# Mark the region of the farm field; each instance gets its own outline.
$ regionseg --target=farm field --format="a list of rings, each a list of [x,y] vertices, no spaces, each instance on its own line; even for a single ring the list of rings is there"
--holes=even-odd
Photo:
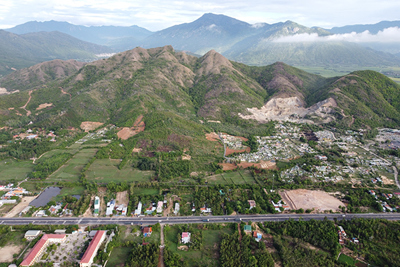
[[[46,181],[76,181],[79,179],[80,173],[85,164],[89,162],[92,157],[97,153],[97,149],[83,149],[76,154],[65,164],[58,170],[49,176]]]
[[[249,171],[247,170],[243,170],[245,171],[226,172],[222,174],[218,174],[208,177],[205,178],[209,185],[217,184],[255,184],[256,182]]]
[[[185,251],[177,248],[183,244],[178,243],[178,234],[181,234],[181,232],[177,226],[170,226],[167,232],[164,229],[166,244],[171,251],[179,254],[189,266],[198,266],[201,262],[200,266],[218,266],[218,260],[217,256],[220,242],[224,233],[228,234],[232,234],[232,229],[226,227],[222,229],[218,230],[206,230],[208,229],[200,230],[202,233],[202,244],[201,249],[191,250]]]
[[[19,181],[23,180],[27,177],[28,173],[32,172],[33,170],[33,166],[32,161],[19,161],[12,159],[8,159],[4,160],[0,160],[0,179],[1,181],[5,181],[7,182],[12,180]]]
[[[60,194],[56,196],[56,201],[61,201],[64,196],[78,195],[82,195],[84,193],[85,189],[83,186],[75,186],[73,187],[63,187],[61,190]]]
[[[106,267],[117,267],[121,266],[121,267],[125,266],[125,263],[129,257],[129,255],[132,249],[132,247],[117,247],[113,249],[109,259],[107,263]]]
[[[149,182],[154,173],[153,171],[141,171],[137,169],[131,167],[131,162],[129,162],[119,171],[118,166],[121,160],[115,159],[98,159],[93,162],[89,168],[86,173],[88,180],[94,180],[97,182],[124,182],[122,181],[131,182]]]

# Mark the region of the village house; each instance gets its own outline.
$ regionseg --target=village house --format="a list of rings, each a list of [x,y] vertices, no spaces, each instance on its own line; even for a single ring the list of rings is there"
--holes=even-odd
[[[25,233],[24,238],[29,241],[34,239],[40,235],[41,233],[41,231],[39,230],[29,230]]]
[[[190,242],[191,233],[189,232],[184,232],[183,231],[182,236],[181,242],[184,244],[186,244]]]
[[[145,237],[149,237],[152,233],[152,227],[144,227],[143,230],[143,236]]]
[[[257,207],[256,206],[256,202],[253,200],[248,200],[248,202],[250,206],[249,210],[250,209]]]

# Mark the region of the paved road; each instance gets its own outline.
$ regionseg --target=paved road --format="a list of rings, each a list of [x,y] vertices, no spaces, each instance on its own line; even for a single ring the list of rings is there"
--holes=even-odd
[[[236,222],[241,220],[246,222],[247,221],[259,222],[268,221],[283,221],[291,219],[296,220],[300,219],[307,220],[313,219],[318,220],[323,220],[325,217],[330,220],[334,220],[336,218],[339,220],[344,219],[349,220],[353,218],[378,218],[390,220],[400,220],[400,213],[364,213],[362,214],[304,214],[300,215],[296,214],[243,215],[235,216],[195,216],[159,217],[137,217],[87,218],[72,217],[64,218],[55,217],[25,218],[0,218],[0,224],[9,225],[24,225],[32,223],[38,225],[62,225],[81,224],[88,225],[111,224],[127,225],[132,224],[137,224],[150,225],[160,222],[164,224],[176,224],[199,223],[203,223],[207,218],[209,223]]]

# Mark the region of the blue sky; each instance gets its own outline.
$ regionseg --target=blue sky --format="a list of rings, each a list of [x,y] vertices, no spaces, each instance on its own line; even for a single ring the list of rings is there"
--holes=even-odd
[[[264,22],[269,23],[291,20],[306,26],[319,26],[327,28],[352,24],[372,24],[384,20],[400,20],[400,1],[396,0],[339,0],[333,1],[311,0],[221,0],[217,1],[207,0],[196,1],[176,0],[37,0],[5,0],[0,2],[0,29],[9,28],[31,20],[44,21],[50,20],[65,21],[79,25],[113,25],[124,26],[137,25],[152,31],[160,30],[174,25],[193,21],[205,13],[223,14],[250,23]]]

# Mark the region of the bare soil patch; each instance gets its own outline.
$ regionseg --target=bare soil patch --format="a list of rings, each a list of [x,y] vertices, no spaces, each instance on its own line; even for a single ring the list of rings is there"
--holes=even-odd
[[[224,171],[229,170],[233,170],[237,168],[237,166],[235,164],[231,163],[219,163],[220,166],[222,166],[222,168]]]
[[[30,196],[28,197],[24,197],[20,200],[22,201],[16,205],[11,211],[7,213],[4,217],[9,218],[13,217],[19,214],[22,210],[28,206],[30,202],[34,200],[37,197],[35,196]]]
[[[225,155],[227,156],[234,153],[241,153],[245,152],[249,153],[251,149],[248,147],[244,148],[246,149],[235,150],[228,147],[226,149],[226,153]]]
[[[219,140],[219,136],[214,132],[210,133],[206,133],[205,135],[207,140],[212,141],[217,141]]]
[[[381,176],[381,177],[383,184],[394,184],[394,181],[389,179],[385,176]]]
[[[90,203],[88,208],[82,216],[83,217],[93,217],[92,207],[93,207],[94,200],[95,196],[91,196],[91,198]]]
[[[23,246],[22,246],[10,245],[12,246],[7,246],[0,248],[0,262],[12,262],[13,260],[13,254],[19,254]]]
[[[86,132],[90,132],[88,131],[94,130],[99,127],[103,125],[105,123],[97,122],[85,121],[87,122],[82,122],[80,126],[80,128]]]
[[[134,148],[132,151],[132,153],[138,153],[142,151],[142,149],[140,148]]]
[[[133,125],[133,127],[123,127],[117,134],[117,135],[120,139],[125,140],[145,130],[145,123],[141,120],[143,119],[143,115],[140,115],[135,121]]]
[[[129,202],[129,197],[127,189],[126,191],[120,192],[117,193],[116,198],[116,203],[120,205],[124,204],[124,205],[128,206]]]
[[[50,107],[54,104],[50,103],[43,103],[45,104],[40,104],[39,107],[36,108],[36,110],[39,110],[44,109],[48,107]]]
[[[339,211],[339,206],[344,206],[344,203],[325,192],[316,190],[316,191],[302,189],[294,190],[279,192],[284,201],[289,205],[291,209],[298,209],[303,208],[304,210],[309,209],[313,209],[317,211],[324,211],[326,210]]]
[[[188,251],[188,246],[184,245],[180,246],[176,249],[180,250],[183,250]]]

